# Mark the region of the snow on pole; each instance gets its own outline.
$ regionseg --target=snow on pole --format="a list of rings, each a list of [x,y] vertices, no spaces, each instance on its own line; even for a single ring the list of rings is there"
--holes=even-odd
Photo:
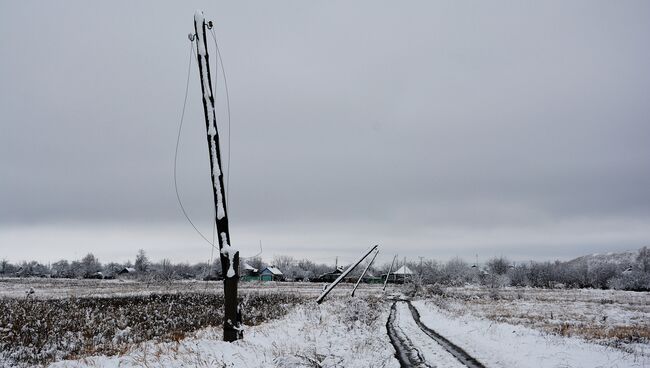
[[[397,255],[395,255],[392,262],[388,272],[386,276],[386,281],[385,279],[384,285],[382,290],[385,291],[385,290],[388,280],[389,277],[396,259],[397,259]]]
[[[333,288],[341,281],[360,263],[372,252],[378,248],[378,245],[374,245],[366,252],[352,265],[347,269],[331,284],[325,289],[317,299],[316,301],[319,305]]]
[[[360,283],[365,275],[377,256],[379,252],[378,248],[373,257],[366,267],[356,283],[351,294],[352,297],[354,297],[355,292]]]
[[[219,138],[209,64],[209,57],[207,44],[206,21],[202,11],[198,10],[194,14],[195,39],[197,46],[197,55],[207,133],[208,148],[211,168],[211,174],[215,212],[216,227],[219,234],[217,237],[220,251],[220,256],[224,278],[224,341],[234,341],[242,337],[241,328],[241,315],[238,308],[237,287],[239,276],[239,250],[231,245],[228,220],[223,174],[221,167],[221,156]]]

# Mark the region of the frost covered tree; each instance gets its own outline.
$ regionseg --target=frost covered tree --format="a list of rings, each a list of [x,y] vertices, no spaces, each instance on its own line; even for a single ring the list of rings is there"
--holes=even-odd
[[[1,260],[0,261],[0,274],[4,275],[8,273],[8,267],[10,264],[8,260],[4,258]]]
[[[295,261],[293,257],[284,255],[278,255],[273,258],[273,265],[281,270],[286,276],[285,270],[288,271],[290,267],[294,265]]]
[[[252,257],[246,258],[245,263],[249,265],[254,268],[258,269],[260,271],[265,267],[264,262],[263,262],[261,257],[259,256],[255,256],[257,257]]]
[[[529,269],[528,279],[529,279],[531,286],[536,287],[547,288],[552,286],[553,275],[554,275],[553,269],[553,265],[549,262],[531,262]]]
[[[46,266],[35,261],[28,262],[22,262],[17,272],[19,276],[24,277],[30,277],[37,276],[41,277],[49,274],[49,268]]]
[[[508,275],[510,279],[510,286],[529,286],[528,273],[528,268],[526,264],[520,264],[515,266],[509,270]]]
[[[610,288],[621,290],[636,291],[650,291],[650,273],[646,272],[643,272],[639,269],[634,269],[630,270],[627,270],[612,278],[607,281]]]
[[[189,278],[193,278],[197,276],[197,275],[193,273],[192,267],[187,263],[180,263],[173,265],[174,271],[174,273],[176,277]]]
[[[442,277],[441,279],[443,283],[454,286],[460,286],[471,280],[470,268],[468,264],[460,258],[456,257],[457,258],[452,259],[447,262],[442,270]]]
[[[637,262],[641,270],[641,271],[646,273],[650,272],[650,252],[647,247],[644,246],[644,247],[639,250],[639,253],[636,259]]]
[[[507,273],[511,264],[509,260],[503,257],[494,258],[490,259],[487,263],[487,269],[490,274],[499,275],[503,275]]]
[[[106,276],[114,276],[118,274],[121,269],[122,269],[129,266],[124,266],[118,263],[114,262],[110,262],[106,264],[105,264],[103,268],[103,271]]]
[[[427,259],[422,262],[421,273],[423,282],[428,284],[432,284],[438,282],[440,282],[441,278],[441,268],[439,264],[435,260],[431,259]]]
[[[70,270],[70,264],[67,260],[63,259],[58,261],[51,264],[51,269],[52,275],[53,277],[66,278],[72,277],[72,274]]]
[[[78,260],[73,260],[75,261],[70,262],[69,273],[69,277],[76,278],[80,278],[83,276],[83,272],[84,272],[82,263]]]
[[[175,269],[169,259],[163,259],[158,267],[156,273],[158,277],[164,281],[169,281],[175,278]]]
[[[604,263],[590,267],[588,271],[589,285],[590,287],[602,289],[608,289],[608,281],[616,276],[620,272],[617,265],[609,263]]]
[[[137,272],[144,273],[148,271],[150,266],[150,262],[146,255],[145,251],[143,249],[139,249],[137,254],[135,260],[134,266]]]
[[[87,277],[100,271],[102,267],[99,261],[92,253],[88,253],[81,261],[82,268],[82,272],[83,276]]]

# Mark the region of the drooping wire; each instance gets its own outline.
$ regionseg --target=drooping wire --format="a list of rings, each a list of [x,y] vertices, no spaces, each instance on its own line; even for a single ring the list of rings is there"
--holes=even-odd
[[[216,243],[216,222],[213,222],[212,233],[212,242],[198,229],[189,216],[184,206],[179,192],[177,180],[177,165],[181,134],[187,103],[189,88],[192,60],[195,55],[194,51],[193,42],[190,45],[190,58],[188,66],[185,94],[176,143],[174,159],[174,185],[177,201],[186,219],[194,229],[207,243],[211,245],[210,268],[212,267],[212,262],[214,255],[214,249],[217,248]],[[218,60],[214,61],[219,63],[224,82],[224,86],[226,97],[228,130],[228,152],[226,176],[226,200],[229,204],[229,186],[231,153],[231,114],[229,94],[226,75],[223,62],[214,30],[210,28],[211,34],[213,38]],[[241,257],[241,259],[245,259],[259,256],[263,253],[261,241],[260,242],[260,252],[252,257]],[[216,91],[218,70],[215,74],[215,78],[213,95]],[[216,217],[216,209],[213,209],[213,218]]]
[[[217,70],[215,73],[215,87],[214,91],[216,94],[216,80],[219,68],[221,70],[226,98],[226,106],[228,130],[227,138],[228,144],[228,151],[226,175],[226,183],[225,187],[226,195],[226,200],[230,207],[229,186],[231,159],[231,113],[229,93],[227,79],[220,50],[214,29],[212,26],[210,32],[214,42],[217,58],[216,56],[215,65],[218,61],[219,67],[215,67]],[[263,253],[261,241],[260,242],[260,252],[253,256],[245,257],[240,257],[240,259],[244,259],[253,258],[259,256]]]
[[[189,89],[191,70],[192,60],[194,56],[194,50],[193,43],[191,43],[190,48],[189,59],[187,71],[187,76],[184,100],[179,125],[174,156],[173,175],[174,187],[176,195],[177,201],[181,209],[184,216],[197,233],[214,249],[215,247],[216,221],[213,225],[213,238],[212,242],[198,229],[189,216],[184,206],[179,192],[177,180],[177,166],[179,149],[181,133],[183,125],[186,108]]]

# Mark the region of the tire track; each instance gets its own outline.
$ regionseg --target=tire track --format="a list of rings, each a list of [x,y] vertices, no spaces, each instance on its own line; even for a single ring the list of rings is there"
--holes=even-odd
[[[395,356],[399,362],[402,368],[413,367],[431,368],[432,367],[426,364],[421,354],[414,346],[407,336],[401,330],[395,323],[396,315],[396,302],[393,302],[386,326],[389,338],[396,351]]]
[[[471,356],[465,351],[422,323],[420,320],[420,315],[416,308],[412,305],[410,301],[406,301],[413,318],[420,329],[426,334],[434,340],[448,352],[462,363],[469,368],[485,368],[485,366],[477,360]],[[396,306],[393,303],[393,308]]]

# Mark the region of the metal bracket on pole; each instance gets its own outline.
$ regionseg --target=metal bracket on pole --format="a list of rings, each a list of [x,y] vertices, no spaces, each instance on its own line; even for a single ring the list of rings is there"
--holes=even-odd
[[[333,288],[345,278],[356,266],[360,263],[372,252],[378,248],[378,245],[374,245],[366,252],[352,265],[347,269],[331,284],[323,291],[316,301],[319,305]]]

